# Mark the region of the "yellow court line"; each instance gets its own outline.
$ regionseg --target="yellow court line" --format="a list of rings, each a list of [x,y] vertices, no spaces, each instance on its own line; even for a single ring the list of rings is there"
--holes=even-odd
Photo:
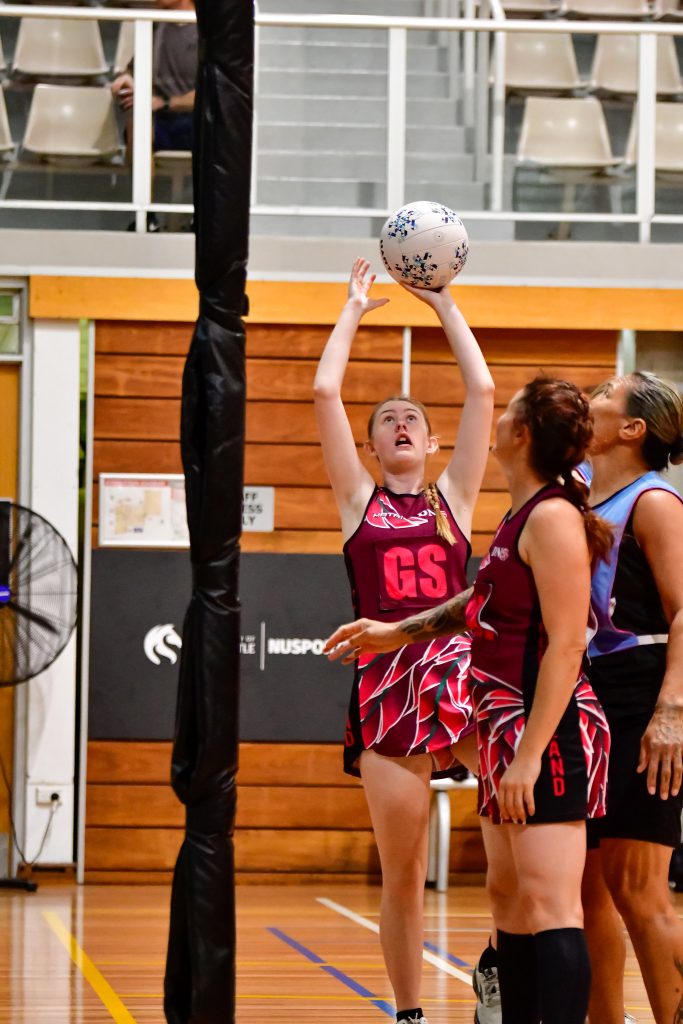
[[[67,951],[73,962],[93,989],[112,1017],[116,1024],[136,1024],[135,1020],[112,988],[57,915],[53,912],[43,911],[43,916],[48,925]]]

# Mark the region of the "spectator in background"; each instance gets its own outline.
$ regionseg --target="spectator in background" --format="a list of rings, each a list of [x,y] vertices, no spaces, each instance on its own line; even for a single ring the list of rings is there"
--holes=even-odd
[[[192,146],[192,113],[194,104],[197,67],[197,30],[195,22],[183,23],[164,22],[156,25],[154,30],[152,84],[153,150],[190,150]],[[132,112],[134,92],[133,61],[127,70],[112,82],[112,92],[120,108],[130,116]],[[194,11],[194,0],[156,0],[156,6],[162,10],[179,11]],[[125,131],[129,148],[132,135],[130,121]]]

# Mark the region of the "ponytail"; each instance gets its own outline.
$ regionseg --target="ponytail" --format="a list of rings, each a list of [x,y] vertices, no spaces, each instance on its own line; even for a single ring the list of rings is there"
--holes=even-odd
[[[423,492],[430,507],[434,511],[437,535],[444,539],[451,545],[456,544],[456,539],[452,531],[448,520],[440,504],[437,486],[433,481],[426,485]]]
[[[568,498],[582,514],[591,561],[594,565],[600,560],[607,560],[614,541],[613,530],[612,526],[606,521],[593,512],[588,503],[588,487],[576,475],[573,470],[561,473],[560,478]]]
[[[518,419],[528,427],[530,438],[529,463],[538,475],[549,482],[561,480],[566,496],[582,514],[590,556],[593,563],[607,558],[613,543],[612,528],[591,510],[588,501],[588,488],[572,471],[585,459],[593,434],[593,424],[588,400],[574,383],[562,379],[539,376],[528,383],[515,403]]]

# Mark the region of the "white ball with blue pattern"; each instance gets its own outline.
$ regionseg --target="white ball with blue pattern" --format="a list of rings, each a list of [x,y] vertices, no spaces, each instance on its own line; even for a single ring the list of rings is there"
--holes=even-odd
[[[450,283],[461,271],[467,261],[469,242],[467,232],[461,218],[442,203],[427,201],[419,201],[404,206],[390,216],[385,223],[380,234],[380,251],[387,273],[398,282],[425,289],[438,289]]]

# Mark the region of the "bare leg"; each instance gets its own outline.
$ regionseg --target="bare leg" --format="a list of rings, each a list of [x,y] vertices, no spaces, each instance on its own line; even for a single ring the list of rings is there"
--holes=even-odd
[[[497,926],[509,931],[520,933],[527,931],[526,922],[523,918],[523,910],[518,900],[518,880],[511,849],[507,827],[492,824],[488,818],[481,817],[482,833],[487,860],[487,870],[486,885],[494,923],[494,936]]]
[[[480,769],[476,731],[472,733],[460,740],[451,747],[452,752],[465,767],[474,775],[478,777]]]
[[[537,993],[536,1017],[553,1024],[585,1024],[590,988],[590,962],[583,929],[583,915],[581,903],[581,884],[586,852],[586,829],[583,821],[530,826],[502,826],[510,828],[511,848],[519,882],[519,895],[528,931],[532,933],[535,956]],[[505,999],[504,980],[501,976],[501,988],[505,1021]],[[501,930],[500,937],[501,957],[505,939]]]
[[[528,930],[534,933],[561,928],[583,928],[583,913],[581,903],[581,882],[586,852],[585,823],[580,821],[527,826],[517,825],[500,826],[509,830],[512,853],[519,882],[519,896]]]
[[[499,974],[504,1024],[538,1024],[539,1019],[570,1024],[583,1024],[588,1003],[590,976],[587,951],[582,932],[581,879],[585,857],[585,826],[583,821],[532,826],[496,825],[484,821],[482,826],[489,863],[487,886],[499,935]]]
[[[642,841],[612,839],[602,841],[601,852],[604,876],[617,908],[624,920],[633,944],[655,1019],[658,1024],[671,1024],[675,1019],[683,993],[683,982],[676,966],[676,959],[683,962],[683,923],[678,917],[672,904],[668,883],[668,871],[671,854],[670,847]]]
[[[589,1006],[589,1020],[595,1024],[623,1024],[624,1016],[624,976],[626,953],[623,922],[617,912],[604,878],[600,850],[588,850],[582,886],[582,893],[585,921],[585,931],[591,960],[592,982]]]
[[[430,755],[418,755],[407,758],[387,758],[370,751],[364,751],[359,763],[380,858],[383,878],[380,918],[380,936],[387,970],[399,1010],[419,1006],[423,958],[423,908],[427,858],[431,763]]]

